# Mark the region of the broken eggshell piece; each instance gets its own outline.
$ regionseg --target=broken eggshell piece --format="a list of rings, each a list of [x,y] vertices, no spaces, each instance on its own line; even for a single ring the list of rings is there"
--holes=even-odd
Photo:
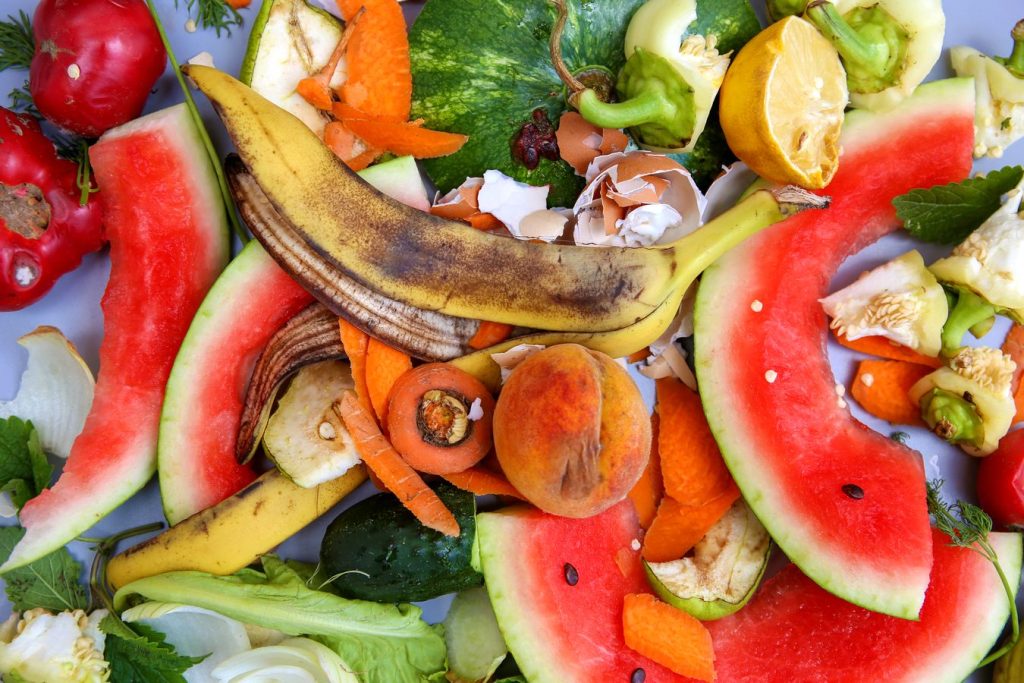
[[[641,247],[671,243],[696,230],[702,223],[706,200],[689,173],[683,166],[668,157],[641,151],[608,154],[596,158],[587,169],[587,185],[573,209],[576,221],[573,237],[576,244],[583,245],[622,247]]]
[[[560,157],[573,167],[577,175],[584,176],[591,163],[599,156],[624,151],[629,143],[629,137],[620,130],[600,128],[586,121],[577,111],[567,111],[561,116],[556,134]]]
[[[437,198],[429,211],[434,215],[453,220],[461,220],[469,223],[475,228],[487,230],[505,227],[514,238],[528,240],[538,239],[549,242],[561,236],[572,213],[564,209],[547,209],[548,186],[537,187],[515,181],[499,171],[488,170],[483,177],[468,178],[465,182],[442,197]]]

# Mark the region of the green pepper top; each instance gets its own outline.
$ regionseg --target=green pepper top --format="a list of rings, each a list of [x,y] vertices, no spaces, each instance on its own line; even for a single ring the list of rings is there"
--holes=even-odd
[[[945,25],[945,19],[940,0],[815,0],[807,5],[805,15],[837,49],[847,70],[851,101],[855,107],[877,110],[890,109],[913,92],[927,76],[941,54]],[[789,0],[773,0],[772,12],[787,12],[796,8],[799,3]]]
[[[585,119],[595,125],[607,128],[630,128],[638,142],[645,148],[668,153],[691,151],[704,128],[731,58],[718,53],[715,36],[689,35],[688,28],[697,18],[697,0],[649,0],[634,14],[627,31],[625,44],[626,64],[619,74],[616,85],[619,102],[607,102],[594,88],[588,88],[560,65],[560,33],[565,20],[564,0],[554,0],[560,16],[552,34],[552,58],[556,68],[572,93],[571,100]]]

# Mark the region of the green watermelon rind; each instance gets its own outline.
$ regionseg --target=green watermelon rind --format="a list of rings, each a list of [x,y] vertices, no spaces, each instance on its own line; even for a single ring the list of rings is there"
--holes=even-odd
[[[149,449],[151,440],[153,448],[152,458],[142,467],[139,458],[134,458],[115,481],[108,481],[88,492],[80,507],[70,508],[66,506],[52,514],[47,521],[29,526],[26,533],[0,569],[0,574],[25,565],[62,547],[86,531],[144,487],[156,469],[156,434],[150,439],[141,433],[136,447]],[[141,117],[105,133],[99,143],[123,138],[151,129],[168,127],[174,131],[166,136],[167,141],[192,170],[187,177],[191,181],[192,199],[200,214],[208,217],[210,231],[209,240],[218,242],[209,252],[212,261],[219,261],[218,269],[223,267],[230,255],[230,229],[218,189],[217,177],[199,132],[185,104],[179,104]]]
[[[879,589],[876,573],[857,580],[848,565],[830,560],[814,542],[802,540],[814,536],[809,530],[801,530],[799,520],[791,519],[783,501],[769,501],[762,492],[779,488],[765,468],[759,466],[764,444],[748,443],[740,431],[730,404],[731,391],[727,382],[716,374],[716,365],[700,354],[700,338],[713,339],[719,334],[716,323],[724,309],[714,300],[736,291],[736,282],[743,282],[743,268],[731,267],[742,259],[756,259],[757,255],[749,252],[744,244],[705,271],[698,291],[695,309],[695,338],[699,341],[695,367],[705,413],[725,461],[745,498],[781,550],[811,578],[828,591],[864,608],[914,620],[924,601],[924,587],[912,586],[895,590]],[[848,147],[857,147],[881,143],[892,128],[903,122],[936,111],[974,111],[974,82],[969,79],[948,79],[922,85],[913,96],[894,109],[881,114],[855,110],[847,114],[841,144]]]

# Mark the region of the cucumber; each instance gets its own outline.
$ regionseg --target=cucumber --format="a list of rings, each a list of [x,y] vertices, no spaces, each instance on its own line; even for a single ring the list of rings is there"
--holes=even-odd
[[[475,587],[459,593],[453,600],[443,624],[448,654],[449,669],[459,682],[473,683],[484,680],[489,680],[508,655],[508,648],[500,631],[486,590],[482,587]]]
[[[322,573],[334,579],[332,587],[344,597],[382,602],[404,602],[425,600],[480,585],[483,578],[470,564],[475,534],[476,497],[441,481],[431,486],[457,519],[461,530],[460,537],[449,537],[425,527],[390,493],[377,494],[340,513],[327,528],[320,549]]]

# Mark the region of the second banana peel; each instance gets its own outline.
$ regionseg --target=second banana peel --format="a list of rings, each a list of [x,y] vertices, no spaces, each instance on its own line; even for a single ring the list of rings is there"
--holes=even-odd
[[[113,557],[107,567],[107,579],[115,590],[135,580],[170,571],[193,570],[222,575],[230,574],[248,565],[328,511],[366,480],[365,467],[359,465],[337,479],[310,489],[301,488],[275,469],[267,472],[247,487],[217,505],[197,513],[160,534]]]
[[[624,330],[653,318],[666,304],[684,292],[700,272],[727,250],[754,233],[803,209],[824,207],[828,200],[791,187],[778,192],[757,192],[726,214],[673,244],[655,248],[602,248],[541,244],[498,237],[406,207],[374,190],[354,174],[300,121],[228,75],[208,67],[190,66],[187,74],[212,101],[235,144],[245,167],[278,214],[253,229],[266,245],[268,237],[260,231],[287,232],[290,253],[274,255],[294,277],[315,258],[324,276],[317,286],[320,300],[333,309],[340,305],[331,292],[333,278],[344,291],[353,281],[391,300],[426,311],[456,318],[481,319],[541,330],[591,334]]]

